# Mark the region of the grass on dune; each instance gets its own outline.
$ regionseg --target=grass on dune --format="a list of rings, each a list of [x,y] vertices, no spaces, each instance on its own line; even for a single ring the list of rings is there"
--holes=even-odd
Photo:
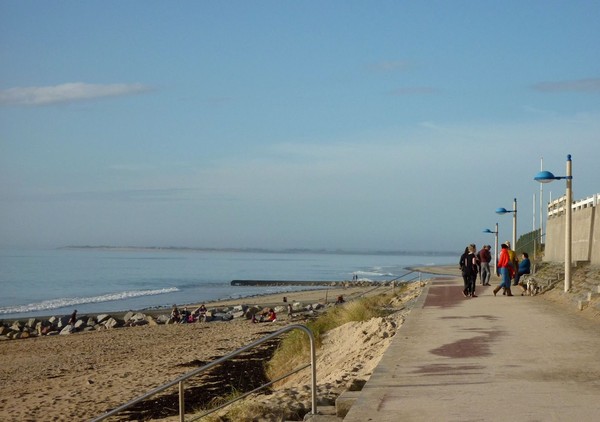
[[[317,349],[321,346],[324,335],[329,331],[350,322],[368,321],[372,318],[384,316],[390,312],[385,309],[404,289],[405,285],[391,293],[372,296],[352,301],[332,308],[314,320],[306,324],[314,336]],[[295,368],[310,361],[310,342],[308,337],[303,331],[291,331],[282,341],[274,356],[266,365],[267,376],[271,379],[275,379],[291,371]]]

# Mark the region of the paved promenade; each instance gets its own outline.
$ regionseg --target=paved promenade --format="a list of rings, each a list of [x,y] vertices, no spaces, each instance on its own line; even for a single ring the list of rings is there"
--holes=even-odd
[[[493,296],[492,287],[477,286],[478,298],[465,298],[462,294],[462,280],[448,277],[435,280],[426,289],[388,349],[343,422],[467,421],[600,421],[600,323],[587,320],[549,303],[540,297],[520,296],[520,290],[513,288],[514,297]]]

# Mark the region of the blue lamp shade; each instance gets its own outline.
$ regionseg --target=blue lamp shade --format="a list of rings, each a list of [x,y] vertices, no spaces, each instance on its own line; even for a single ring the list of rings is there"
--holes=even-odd
[[[552,181],[557,179],[558,178],[554,176],[554,174],[548,171],[540,171],[535,175],[534,180],[535,180],[541,183],[547,183],[552,182]]]
[[[509,212],[509,211],[502,207],[503,208],[497,208],[495,212],[498,214],[505,214]]]

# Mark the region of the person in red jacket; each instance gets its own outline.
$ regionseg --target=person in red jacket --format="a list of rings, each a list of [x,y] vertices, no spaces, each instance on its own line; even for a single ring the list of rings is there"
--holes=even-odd
[[[507,296],[512,296],[511,289],[510,291],[511,280],[514,276],[514,267],[511,261],[508,249],[510,248],[505,244],[501,244],[501,250],[498,261],[498,267],[502,281],[500,285],[493,290],[494,296],[496,296],[497,292],[502,288],[504,288]]]

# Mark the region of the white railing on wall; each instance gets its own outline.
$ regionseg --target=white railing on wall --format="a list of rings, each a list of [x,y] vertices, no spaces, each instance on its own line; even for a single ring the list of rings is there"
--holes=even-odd
[[[556,217],[564,214],[565,208],[566,196],[563,196],[551,202],[548,205],[548,218]],[[599,193],[578,201],[573,202],[572,207],[572,211],[574,212],[585,209],[591,207],[596,207],[598,204]]]

